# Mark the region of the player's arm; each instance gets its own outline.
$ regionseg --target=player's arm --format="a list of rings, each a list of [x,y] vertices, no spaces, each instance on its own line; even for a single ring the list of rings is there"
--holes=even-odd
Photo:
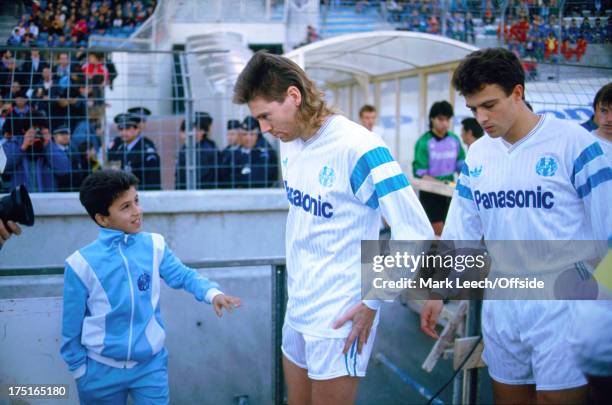
[[[84,375],[86,371],[86,361],[87,357],[86,350],[81,343],[81,337],[83,322],[86,312],[86,306],[88,295],[88,289],[70,265],[65,263],[64,282],[63,304],[62,321],[62,343],[60,352],[74,378],[76,379]]]
[[[350,180],[353,193],[358,200],[372,209],[379,210],[387,222],[391,227],[393,240],[427,240],[433,238],[433,230],[422,207],[407,178],[396,161],[394,160],[386,146],[377,146],[362,154],[357,161],[352,171]]]
[[[446,219],[442,235],[442,240],[451,241],[476,241],[481,239],[483,235],[483,228],[474,199],[470,183],[468,162],[462,167],[460,176],[458,180]],[[449,292],[441,289],[437,289],[432,291],[430,299],[426,302],[420,313],[421,330],[430,337],[437,339],[438,335],[435,329],[439,315],[442,309],[443,303],[442,299],[446,297]],[[471,245],[474,242],[467,242]]]
[[[411,241],[419,240],[431,241],[434,236],[433,230],[423,209],[400,166],[393,158],[386,146],[375,146],[360,156],[353,168],[350,180],[353,193],[360,202],[375,210],[379,210],[391,229],[392,239]],[[364,304],[373,309],[378,309],[382,301],[368,300]]]
[[[160,275],[169,286],[175,289],[183,289],[191,293],[199,301],[204,301],[212,305],[217,316],[221,317],[223,308],[230,312],[242,305],[239,298],[227,295],[220,291],[217,283],[213,282],[202,276],[195,270],[186,266],[176,257],[163,240],[164,248],[163,258],[159,266]]]
[[[459,241],[464,240],[469,241],[480,240],[483,236],[484,230],[478,213],[478,209],[475,203],[471,186],[468,162],[462,166],[460,175],[455,188],[445,223],[441,239]]]
[[[213,282],[202,276],[195,270],[184,265],[174,254],[164,241],[164,246],[163,257],[160,263],[159,270],[160,276],[168,285],[174,289],[183,289],[191,293],[199,301],[204,301],[211,304],[216,296],[222,294],[217,283]]]
[[[386,147],[381,141],[381,144],[373,144],[362,149],[353,151],[350,174],[350,187],[355,197],[363,204],[374,210],[380,210],[390,226],[395,237],[411,240],[432,239],[433,231],[405,175]],[[354,340],[358,341],[357,350],[360,354],[363,346],[367,343],[376,312],[383,302],[379,300],[365,300],[353,306],[334,323],[334,328],[339,328],[348,321],[352,321],[352,328],[343,348],[343,353],[347,353]]]
[[[575,189],[578,196],[583,202],[586,214],[590,217],[596,240],[606,241],[612,233],[612,214],[610,208],[610,198],[612,195],[612,170],[609,159],[605,154],[599,142],[595,140],[585,147],[579,147],[577,151],[577,156],[572,160],[571,175],[570,179]]]

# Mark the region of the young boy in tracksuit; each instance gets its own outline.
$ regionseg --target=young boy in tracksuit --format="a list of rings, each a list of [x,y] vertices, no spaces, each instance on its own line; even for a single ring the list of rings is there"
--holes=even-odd
[[[81,403],[125,404],[129,392],[135,404],[167,404],[169,400],[167,365],[167,352],[164,346],[165,332],[160,310],[160,277],[172,288],[188,290],[198,300],[212,304],[217,315],[221,316],[223,308],[230,311],[240,305],[240,299],[222,294],[217,285],[182,264],[165,243],[163,235],[141,232],[142,214],[137,192],[138,179],[132,174],[114,170],[96,171],[86,178],[80,189],[80,201],[100,229],[98,239],[74,253],[66,260],[64,284],[62,337],[61,353],[76,381]]]

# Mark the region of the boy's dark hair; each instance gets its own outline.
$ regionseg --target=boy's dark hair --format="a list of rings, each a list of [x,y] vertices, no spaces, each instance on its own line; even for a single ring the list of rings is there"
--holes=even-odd
[[[376,108],[374,106],[367,104],[366,104],[362,106],[359,111],[359,117],[360,117],[365,113],[377,112]]]
[[[477,139],[478,139],[483,136],[484,132],[483,129],[475,118],[466,118],[461,121],[462,126],[465,131],[471,131],[473,136]]]
[[[600,103],[604,106],[608,106],[612,104],[612,81],[599,89],[595,96],[593,103],[593,109],[596,113],[598,103]]]
[[[453,86],[464,96],[470,96],[481,90],[486,85],[496,84],[502,88],[508,97],[517,85],[525,86],[525,75],[524,70],[517,56],[512,52],[503,48],[488,48],[490,49],[479,50],[472,53],[465,57],[454,72],[452,79]]]
[[[90,216],[95,221],[95,215],[100,214],[105,216],[109,216],[109,208],[118,197],[122,193],[129,190],[132,186],[137,187],[139,182],[137,177],[131,173],[118,170],[109,170],[107,169],[94,172],[85,178],[80,188],[79,198],[81,203],[85,208]]]

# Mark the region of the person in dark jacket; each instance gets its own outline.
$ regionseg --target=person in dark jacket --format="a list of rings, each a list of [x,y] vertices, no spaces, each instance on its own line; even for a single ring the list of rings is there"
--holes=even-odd
[[[26,60],[19,71],[19,82],[24,86],[25,90],[32,89],[36,87],[42,83],[43,79],[42,73],[44,68],[49,68],[48,63],[41,58],[40,51],[37,47],[32,47],[30,53],[30,58]]]
[[[195,129],[195,145],[196,151],[195,155],[196,177],[196,189],[208,189],[217,188],[219,183],[220,154],[215,142],[209,139],[211,126],[213,121],[211,116],[205,112],[196,112],[194,125]],[[187,143],[181,147],[178,155],[176,173],[176,189],[187,189],[186,173],[187,161]],[[180,129],[184,133],[186,129],[184,121]]]
[[[57,144],[51,140],[48,125],[48,121],[42,113],[36,112],[32,114],[31,124],[24,134],[14,134],[2,145],[7,160],[3,180],[7,181],[12,188],[22,184],[31,192],[58,192],[57,177],[69,174],[71,169],[70,160]]]
[[[219,175],[219,184],[221,188],[231,188],[235,186],[233,176],[233,169],[235,165],[235,159],[240,147],[240,141],[242,129],[242,123],[236,119],[232,119],[227,121],[227,146],[221,152]]]
[[[115,122],[122,138],[122,143],[117,147],[109,150],[108,155],[111,166],[115,166],[132,173],[139,179],[139,187],[143,190],[161,190],[161,176],[160,159],[155,144],[149,139],[141,134],[139,126],[141,120],[138,116],[131,114],[120,114],[115,117]]]
[[[272,187],[278,176],[278,158],[275,150],[264,141],[260,130],[258,121],[253,117],[249,116],[244,119],[242,126],[241,139],[241,148],[235,152],[235,165],[233,170],[236,187],[241,188],[257,188]]]

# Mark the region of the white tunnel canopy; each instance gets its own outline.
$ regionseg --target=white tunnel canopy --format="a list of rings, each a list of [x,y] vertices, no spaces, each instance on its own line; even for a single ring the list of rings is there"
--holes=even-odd
[[[291,51],[285,55],[298,63],[316,80],[320,80],[331,83],[344,81],[354,75],[371,78],[383,75],[401,74],[414,70],[458,61],[478,48],[462,42],[439,36],[421,33],[398,31],[376,31],[374,32],[351,34],[335,37],[310,44]]]

